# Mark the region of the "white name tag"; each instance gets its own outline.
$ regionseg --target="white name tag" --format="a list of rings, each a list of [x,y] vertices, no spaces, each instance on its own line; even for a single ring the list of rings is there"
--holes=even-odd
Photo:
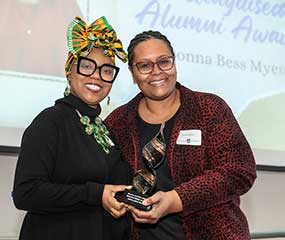
[[[189,145],[200,146],[202,142],[202,134],[201,130],[195,129],[191,129],[193,130],[181,130],[177,139],[176,144],[181,145]]]

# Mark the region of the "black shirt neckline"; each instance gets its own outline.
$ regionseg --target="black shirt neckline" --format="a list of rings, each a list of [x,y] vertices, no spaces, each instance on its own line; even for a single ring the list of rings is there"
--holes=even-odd
[[[55,102],[56,104],[61,103],[65,104],[73,108],[73,109],[77,109],[82,115],[86,115],[90,117],[95,117],[99,116],[101,112],[101,107],[98,103],[96,108],[91,107],[88,105],[78,97],[72,94],[68,94],[70,95],[64,97],[64,98],[59,99]]]

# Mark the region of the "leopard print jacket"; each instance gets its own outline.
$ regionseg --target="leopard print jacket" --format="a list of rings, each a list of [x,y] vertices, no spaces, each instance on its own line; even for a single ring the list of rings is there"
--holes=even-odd
[[[181,105],[173,127],[167,154],[169,165],[176,190],[183,202],[183,211],[181,215],[185,233],[188,240],[250,240],[250,235],[247,220],[240,208],[240,196],[248,191],[252,186],[256,177],[256,166],[252,151],[229,106],[219,97],[213,94],[198,92],[193,91],[177,83],[177,87],[180,91]],[[136,97],[126,104],[113,111],[105,121],[115,138],[117,143],[120,147],[124,158],[129,162],[133,172],[137,170],[138,164],[139,134],[135,119],[139,102],[143,96],[140,92]],[[180,131],[190,129],[200,129],[202,133],[202,142],[200,146],[175,144]],[[134,224],[134,239],[139,239],[138,230],[140,224]]]

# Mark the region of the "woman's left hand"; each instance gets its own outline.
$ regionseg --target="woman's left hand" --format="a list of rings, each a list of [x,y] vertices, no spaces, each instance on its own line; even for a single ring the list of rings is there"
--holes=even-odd
[[[160,191],[156,193],[152,196],[146,199],[144,202],[145,205],[152,205],[152,209],[149,211],[143,211],[139,210],[132,206],[128,206],[129,211],[130,210],[135,221],[139,223],[149,223],[154,224],[161,218],[171,213],[180,212],[184,209],[183,208],[181,200],[178,194],[175,190],[171,190],[173,191],[164,192]]]
[[[116,192],[122,191],[126,189],[130,189],[131,187],[132,186],[118,185],[110,185],[106,184],[104,187],[102,198],[102,204],[105,210],[109,212],[114,218],[118,218],[125,214],[127,209],[125,204],[123,203],[118,202],[114,197]]]

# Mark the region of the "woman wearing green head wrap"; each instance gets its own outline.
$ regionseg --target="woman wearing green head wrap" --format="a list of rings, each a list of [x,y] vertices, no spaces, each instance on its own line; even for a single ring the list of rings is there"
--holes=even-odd
[[[125,189],[130,180],[130,170],[128,164],[123,160],[115,142],[108,130],[99,116],[101,109],[99,104],[109,93],[120,69],[115,65],[115,55],[125,62],[127,58],[120,41],[117,37],[115,32],[103,16],[88,26],[81,18],[76,17],[68,27],[67,34],[69,53],[65,68],[67,78],[70,88],[65,91],[65,97],[57,100],[53,106],[44,110],[37,116],[26,130],[22,139],[21,150],[17,165],[14,184],[13,199],[17,208],[27,211],[20,234],[20,240],[61,240],[128,239],[130,231],[130,221],[124,204],[117,202],[114,196],[117,191],[121,191]]]

